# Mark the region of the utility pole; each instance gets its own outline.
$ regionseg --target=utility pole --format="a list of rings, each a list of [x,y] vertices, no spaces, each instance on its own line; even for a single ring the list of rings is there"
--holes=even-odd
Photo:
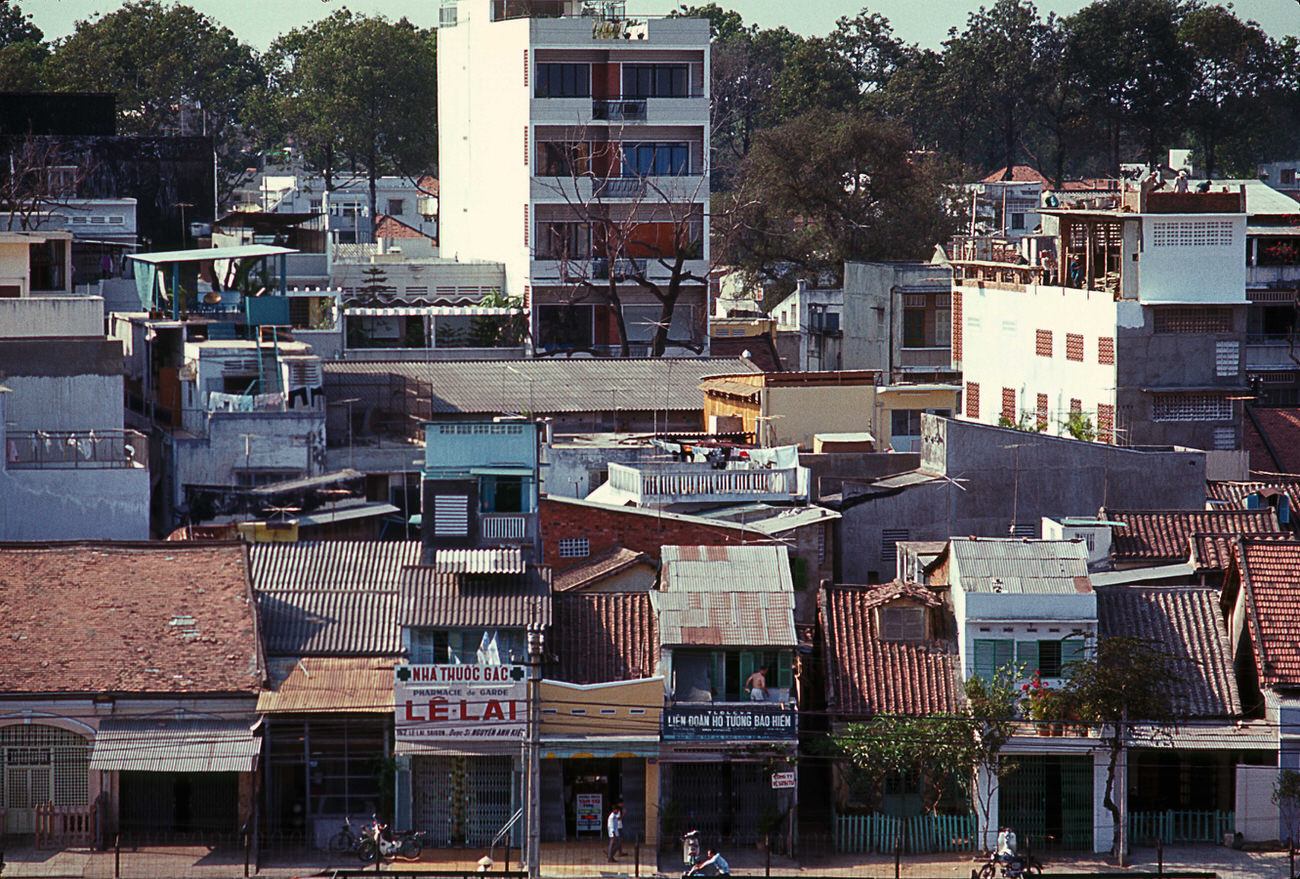
[[[527,685],[528,691],[528,764],[526,770],[526,785],[527,789],[525,857],[529,879],[538,879],[540,871],[540,681],[543,650],[543,630],[541,625],[534,623],[529,626],[527,631],[528,673]]]

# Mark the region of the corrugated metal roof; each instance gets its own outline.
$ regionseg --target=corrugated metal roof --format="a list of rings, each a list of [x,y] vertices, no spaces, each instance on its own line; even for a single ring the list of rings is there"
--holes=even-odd
[[[396,589],[402,566],[419,564],[423,547],[419,541],[311,541],[294,543],[254,543],[250,549],[251,577],[254,589],[265,592],[272,591],[331,590],[344,591]]]
[[[530,566],[525,574],[464,575],[440,571],[435,566],[413,566],[402,569],[397,623],[402,626],[443,628],[490,627],[522,628],[532,624],[550,626],[552,615],[549,567]]]
[[[711,392],[724,395],[738,397],[747,400],[753,400],[757,398],[762,390],[761,386],[733,379],[723,378],[709,378],[700,384],[699,389],[707,393]]]
[[[191,262],[222,259],[235,259],[270,256],[295,253],[299,251],[279,246],[250,244],[219,247],[159,252],[128,254],[126,258],[152,264],[179,262]]]
[[[986,592],[1056,594],[1074,594],[1092,591],[1087,566],[1087,550],[1082,540],[1050,540],[955,538],[950,542],[950,553],[962,588],[968,592]]]
[[[378,657],[306,657],[271,664],[271,689],[259,695],[257,710],[261,713],[391,713],[394,707],[393,686],[394,659]]]
[[[298,516],[297,520],[300,527],[318,526],[379,516],[399,514],[400,510],[397,506],[383,502],[375,502],[348,506],[329,506],[320,508],[308,514]]]
[[[777,592],[706,591],[702,592],[651,592],[651,599],[658,612],[661,645],[763,647],[796,647],[797,639],[793,620],[794,592],[782,593]]]
[[[322,364],[327,394],[346,389],[349,396],[358,396],[365,391],[350,384],[364,378],[399,376],[414,385],[420,398],[429,400],[431,416],[529,411],[541,415],[568,412],[608,411],[611,406],[623,411],[702,410],[704,395],[698,384],[708,375],[753,373],[759,370],[740,359],[666,358],[628,359],[600,358],[596,359],[530,359],[494,362],[476,361],[388,362],[329,361]],[[381,403],[363,399],[358,405]]]
[[[253,770],[261,743],[254,731],[256,720],[107,718],[101,722],[94,740],[90,764],[90,769],[104,771],[194,772],[248,772]]]
[[[765,518],[756,518],[745,522],[748,526],[756,528],[768,534],[780,534],[797,528],[842,518],[840,513],[820,506],[805,507],[774,510],[776,514]]]
[[[472,574],[523,574],[526,568],[521,547],[497,547],[480,549],[440,549],[436,551],[433,566],[438,572]]]
[[[258,592],[257,598],[266,653],[272,656],[341,655],[395,655],[401,651],[400,630],[395,621],[398,604],[398,590],[394,588],[369,591],[347,591],[334,589]]]
[[[661,589],[665,592],[687,592],[793,593],[793,583],[786,548],[782,546],[664,546],[661,551],[662,569]]]

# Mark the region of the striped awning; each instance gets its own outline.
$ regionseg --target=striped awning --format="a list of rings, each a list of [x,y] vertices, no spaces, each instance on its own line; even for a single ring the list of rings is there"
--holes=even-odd
[[[104,771],[171,772],[252,772],[260,751],[260,740],[256,734],[258,720],[128,718],[109,718],[102,722],[95,737],[89,769]]]
[[[523,310],[516,308],[496,307],[460,306],[395,306],[391,307],[346,307],[345,316],[407,317],[428,316],[508,316],[521,314]]]

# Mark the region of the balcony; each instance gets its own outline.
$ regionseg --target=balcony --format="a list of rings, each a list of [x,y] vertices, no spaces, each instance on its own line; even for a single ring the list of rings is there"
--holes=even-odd
[[[148,468],[148,442],[144,435],[133,430],[111,430],[7,432],[6,437],[6,469],[15,470],[58,469],[111,469]]]
[[[480,517],[480,537],[484,540],[496,540],[523,541],[529,538],[529,530],[528,526],[529,516],[524,514],[485,514]]]
[[[592,100],[592,119],[596,121],[621,122],[647,122],[647,99],[606,99],[598,98]]]
[[[720,503],[797,500],[806,493],[807,469],[799,467],[781,469],[717,470],[708,464],[676,463],[635,467],[610,462],[608,470],[610,488],[625,495],[639,506],[680,503]]]
[[[1295,369],[1297,364],[1293,357],[1300,356],[1300,341],[1285,334],[1261,335],[1248,335],[1245,350],[1245,369],[1250,370],[1262,370]]]
[[[937,347],[901,348],[898,355],[899,359],[898,364],[901,369],[945,370],[952,369],[951,350],[949,346]]]

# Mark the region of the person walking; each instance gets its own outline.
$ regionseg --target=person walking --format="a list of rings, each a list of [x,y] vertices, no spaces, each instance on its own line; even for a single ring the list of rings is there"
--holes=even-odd
[[[621,802],[616,802],[607,819],[607,832],[609,839],[607,857],[610,862],[615,861],[618,855],[622,854],[623,807]]]

